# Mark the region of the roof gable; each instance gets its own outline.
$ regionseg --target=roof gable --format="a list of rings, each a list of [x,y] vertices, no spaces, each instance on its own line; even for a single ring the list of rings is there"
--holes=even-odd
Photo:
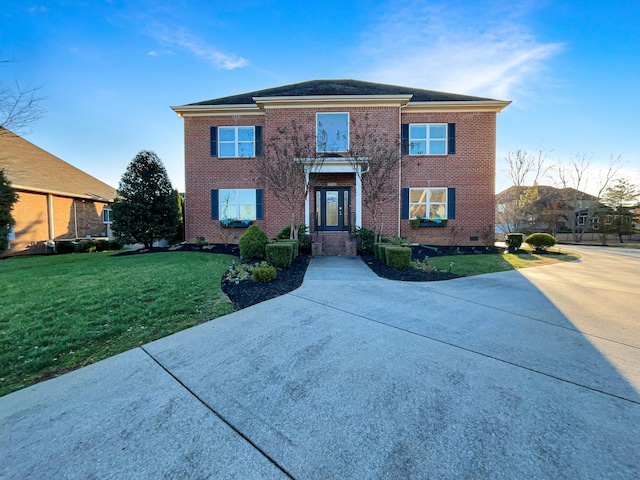
[[[116,190],[108,185],[7,130],[1,129],[0,134],[0,169],[4,171],[12,186],[18,190],[32,191],[55,194],[77,198],[113,201],[116,195]]]

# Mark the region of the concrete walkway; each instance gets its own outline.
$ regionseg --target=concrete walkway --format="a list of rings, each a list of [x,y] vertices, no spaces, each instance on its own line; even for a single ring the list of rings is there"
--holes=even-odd
[[[432,283],[400,283],[378,278],[356,257],[313,258],[302,286],[296,291],[171,336],[63,376],[0,398],[0,478],[320,478],[506,478],[640,478],[640,326],[638,322],[640,256],[597,258],[586,252],[581,262]],[[613,267],[617,276],[598,281],[599,270]],[[577,300],[582,296],[593,299],[585,305]]]

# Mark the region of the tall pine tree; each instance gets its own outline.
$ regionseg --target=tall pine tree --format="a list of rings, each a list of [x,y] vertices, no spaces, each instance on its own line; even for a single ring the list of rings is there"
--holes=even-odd
[[[131,241],[143,243],[146,248],[150,248],[155,240],[170,240],[174,237],[178,224],[178,209],[172,186],[163,163],[154,152],[143,150],[136,155],[121,178],[118,197],[112,206],[113,219],[112,228],[115,235]]]

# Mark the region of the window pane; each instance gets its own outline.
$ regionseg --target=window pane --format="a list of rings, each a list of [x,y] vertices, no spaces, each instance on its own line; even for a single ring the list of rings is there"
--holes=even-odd
[[[419,202],[424,203],[426,200],[426,189],[410,189],[410,202],[413,203],[417,203]]]
[[[317,113],[317,152],[344,152],[348,150],[348,144],[349,126],[348,128],[349,117],[348,113]]]
[[[226,204],[236,204],[236,190],[222,189],[220,190],[219,191],[219,201],[221,205]]]
[[[234,157],[236,156],[235,151],[235,143],[220,143],[219,146],[219,156],[222,157]]]
[[[446,126],[444,125],[430,125],[430,138],[433,139],[445,139],[446,137]]]
[[[235,128],[231,127],[219,127],[218,131],[219,141],[235,141]]]
[[[430,205],[429,216],[431,218],[446,218],[446,209],[444,204],[432,204]]]
[[[255,220],[256,218],[256,209],[255,204],[250,204],[252,205],[240,205],[240,209],[239,207],[240,212],[239,217],[240,219],[244,219]]]
[[[254,155],[254,144],[252,143],[239,143],[238,146],[238,156],[241,157],[253,157]]]
[[[422,155],[426,154],[426,141],[412,141],[410,145],[410,154],[413,155]]]
[[[430,192],[430,202],[436,202],[445,203],[446,201],[446,189],[442,188],[443,189],[437,188],[439,189],[431,189]]]
[[[255,204],[255,190],[251,189],[241,189],[239,190],[238,191],[238,203],[243,204]]]
[[[426,139],[426,125],[410,125],[410,138],[411,140],[418,139]]]
[[[238,130],[238,141],[249,141],[253,142],[254,138],[254,127],[239,127]]]
[[[410,206],[410,210],[409,215],[410,218],[422,217],[426,217],[426,206],[423,204],[415,204]]]
[[[436,140],[438,141],[430,141],[429,144],[429,154],[434,155],[445,154],[446,152],[445,146],[446,147],[445,141],[441,140]]]

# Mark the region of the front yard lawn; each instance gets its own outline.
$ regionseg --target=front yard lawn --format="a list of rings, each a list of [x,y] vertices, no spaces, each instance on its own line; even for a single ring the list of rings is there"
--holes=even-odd
[[[234,257],[226,255],[185,252],[156,253],[149,255],[114,256],[106,252],[98,253],[16,258],[0,261],[0,386],[0,396],[68,371],[75,369],[231,312],[235,309],[220,289],[220,279]]]

